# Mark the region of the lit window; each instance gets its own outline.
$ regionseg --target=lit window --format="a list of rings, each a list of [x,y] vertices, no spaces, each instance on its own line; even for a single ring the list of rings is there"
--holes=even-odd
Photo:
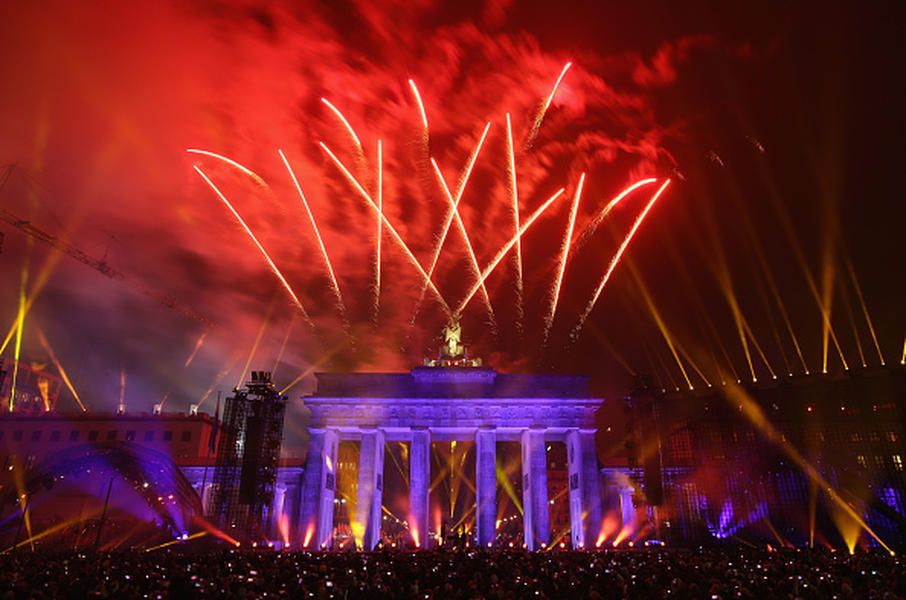
[[[886,435],[887,435],[887,440],[890,442],[896,442],[898,439],[896,432],[890,431],[888,431]]]
[[[893,455],[892,458],[893,463],[896,470],[901,471],[903,470],[903,463],[901,455]]]
[[[857,462],[860,466],[864,468],[868,466],[867,465],[866,459],[864,455],[858,455],[857,458]]]

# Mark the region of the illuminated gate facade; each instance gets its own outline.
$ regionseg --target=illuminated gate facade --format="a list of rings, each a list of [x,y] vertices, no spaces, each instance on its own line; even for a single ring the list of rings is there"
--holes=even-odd
[[[484,546],[495,544],[497,505],[496,443],[500,441],[521,443],[524,537],[527,548],[535,550],[550,542],[546,443],[563,442],[567,447],[568,483],[572,546],[578,548],[593,545],[601,527],[601,506],[595,438],[594,414],[603,400],[590,396],[587,378],[556,375],[504,374],[473,366],[425,366],[406,373],[318,374],[316,394],[304,399],[311,412],[309,453],[306,463],[298,523],[303,544],[311,548],[329,546],[332,540],[338,447],[341,441],[354,440],[360,442],[355,528],[362,532],[362,547],[372,550],[381,538],[384,447],[386,442],[409,442],[409,529],[418,547],[428,547],[431,441],[474,441],[476,450],[476,521],[478,542]]]

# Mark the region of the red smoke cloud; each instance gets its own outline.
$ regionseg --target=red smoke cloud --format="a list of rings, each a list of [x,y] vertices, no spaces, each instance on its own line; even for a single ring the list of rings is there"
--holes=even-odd
[[[513,232],[506,168],[505,113],[511,113],[516,137],[520,207],[524,218],[560,186],[571,193],[581,171],[589,174],[577,229],[632,178],[671,175],[675,162],[667,148],[682,136],[684,121],[659,117],[655,93],[674,83],[690,52],[717,44],[707,36],[668,42],[652,56],[567,53],[542,47],[531,35],[506,26],[510,2],[487,2],[475,19],[447,14],[443,2],[419,2],[349,3],[168,2],[125,4],[54,2],[22,3],[4,8],[0,70],[7,91],[0,100],[0,161],[14,162],[43,184],[38,193],[13,177],[3,192],[5,206],[111,264],[127,274],[127,283],[112,281],[70,261],[61,262],[31,318],[41,321],[98,399],[105,392],[104,373],[128,369],[143,407],[170,389],[182,402],[196,401],[226,364],[236,363],[220,387],[234,386],[266,313],[271,315],[252,368],[271,368],[295,309],[237,223],[191,167],[198,164],[234,203],[293,286],[318,327],[296,322],[277,376],[287,381],[347,339],[309,222],[276,149],[286,152],[318,222],[346,304],[355,345],[341,349],[325,367],[408,368],[430,349],[444,317],[428,294],[414,329],[409,327],[420,285],[418,276],[389,236],[383,239],[383,284],[377,328],[371,320],[375,216],[319,148],[319,140],[328,145],[371,193],[376,189],[376,140],[383,140],[383,200],[386,214],[423,265],[427,264],[447,205],[429,165],[433,156],[453,189],[486,121],[493,125],[462,200],[461,212],[483,266]],[[562,201],[526,240],[526,302],[544,303],[569,201]],[[472,282],[461,237],[452,227],[434,280],[454,306]],[[526,364],[532,353],[510,351],[485,328],[482,304],[477,297],[467,311],[466,337],[501,364]],[[513,331],[512,261],[508,259],[488,281],[504,336]],[[213,327],[191,368],[181,367],[206,327],[135,292],[150,287],[203,314]],[[223,153],[249,167],[268,181],[268,189],[221,162],[184,152],[189,146]],[[9,233],[2,267],[6,281],[14,281],[25,254],[23,237]],[[566,61],[573,61],[532,144],[527,144],[534,118]],[[567,274],[567,291],[582,305],[600,273]],[[425,105],[431,136],[426,140],[408,79],[416,81]],[[362,141],[360,153],[322,96],[341,110]],[[15,315],[14,288],[3,292],[3,315]],[[37,245],[32,252],[32,270],[40,268],[47,248]],[[533,340],[541,332],[527,324],[526,335]],[[577,315],[568,312],[557,317],[571,324]]]

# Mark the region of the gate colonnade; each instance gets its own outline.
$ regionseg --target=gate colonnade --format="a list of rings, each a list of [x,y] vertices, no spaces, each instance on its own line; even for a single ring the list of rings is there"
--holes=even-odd
[[[485,368],[419,367],[408,373],[318,373],[318,391],[304,400],[311,412],[309,451],[305,468],[297,524],[299,537],[308,548],[327,548],[332,540],[339,442],[353,440],[360,442],[356,511],[352,525],[365,550],[374,549],[381,537],[384,452],[385,442],[409,442],[409,530],[418,547],[428,548],[429,516],[430,450],[432,441],[473,441],[476,449],[476,522],[478,542],[484,547],[496,543],[497,497],[496,442],[520,442],[521,448],[524,538],[528,549],[537,550],[550,542],[546,444],[563,441],[567,447],[569,508],[573,548],[592,547],[601,528],[601,509],[599,471],[595,446],[594,414],[603,401],[589,395],[587,378],[561,375],[503,374]]]

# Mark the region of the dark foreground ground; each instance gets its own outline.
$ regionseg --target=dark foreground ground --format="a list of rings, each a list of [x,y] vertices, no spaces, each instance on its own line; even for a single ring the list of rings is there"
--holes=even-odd
[[[522,598],[639,598],[759,598],[906,598],[906,571],[902,559],[878,552],[856,554],[794,551],[770,552],[736,548],[704,550],[654,550],[586,553],[528,553],[507,551],[435,551],[416,553],[333,554],[232,552],[188,553],[164,550],[142,553],[37,555],[25,552],[0,555],[0,598],[201,598],[419,598],[423,599]]]

